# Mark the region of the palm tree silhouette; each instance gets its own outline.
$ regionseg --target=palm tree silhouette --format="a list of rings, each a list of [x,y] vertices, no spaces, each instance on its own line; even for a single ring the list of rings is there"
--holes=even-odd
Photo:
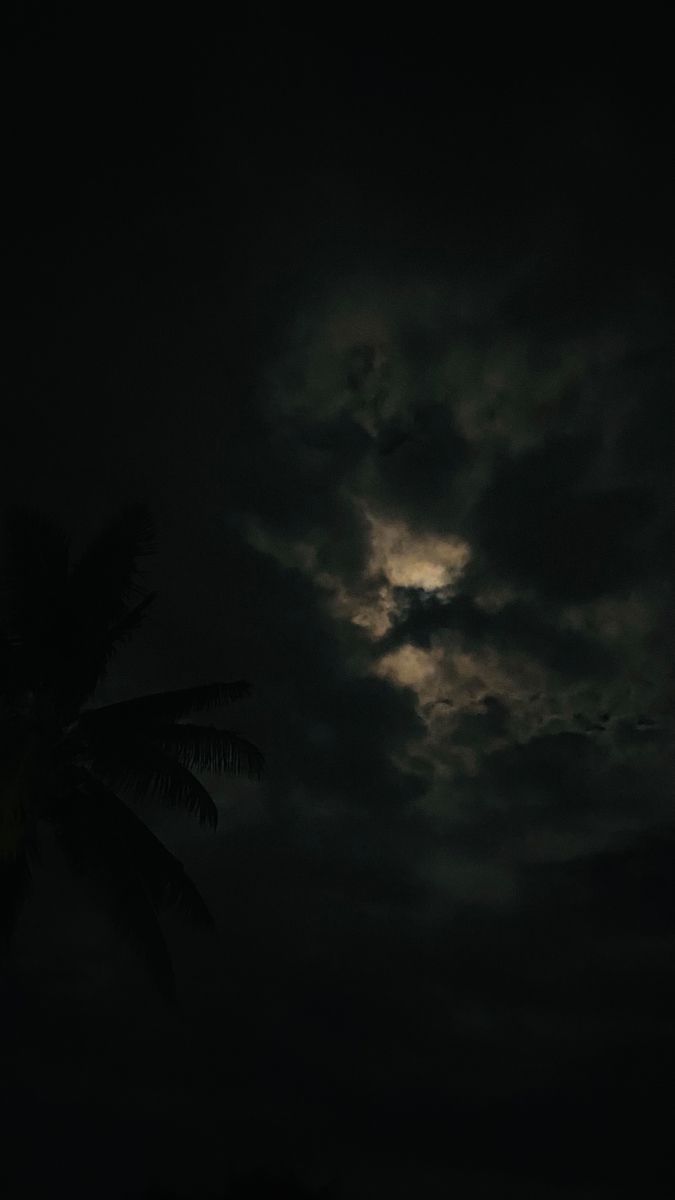
[[[155,551],[152,521],[145,504],[128,505],[72,564],[67,537],[50,519],[32,510],[15,508],[7,515],[0,634],[0,934],[6,951],[31,880],[31,865],[40,861],[39,824],[50,825],[73,872],[88,879],[129,940],[143,953],[156,986],[169,999],[176,993],[172,964],[158,920],[159,910],[174,904],[197,926],[213,928],[213,920],[200,894],[180,863],[135,813],[130,804],[154,794],[170,805],[183,807],[215,829],[218,815],[214,800],[192,771],[226,772],[260,778],[264,763],[262,752],[236,732],[184,721],[190,715],[248,696],[251,687],[246,681],[220,682],[143,696],[95,708],[92,699],[114,656],[141,625],[154,598],[140,584],[142,560]]]

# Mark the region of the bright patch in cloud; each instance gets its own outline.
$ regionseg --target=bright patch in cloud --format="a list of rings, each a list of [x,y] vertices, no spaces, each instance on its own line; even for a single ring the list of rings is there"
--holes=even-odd
[[[367,512],[366,516],[370,524],[372,555],[369,567],[370,574],[382,573],[392,587],[421,588],[430,592],[450,587],[459,580],[470,559],[470,549],[467,543],[458,537],[450,535],[417,534],[409,530],[403,522],[378,518]]]
[[[313,571],[308,559],[307,566],[318,584],[332,593],[331,604],[333,614],[367,630],[376,640],[385,635],[391,627],[397,611],[396,588],[420,588],[450,598],[470,559],[471,553],[468,543],[453,535],[418,534],[410,530],[402,521],[376,516],[362,503],[363,514],[370,527],[370,557],[361,587],[350,590],[336,577],[326,572]]]
[[[373,671],[380,677],[388,679],[399,686],[412,688],[422,703],[433,701],[437,697],[442,679],[443,652],[440,648],[427,651],[411,645],[405,645],[392,652],[383,656],[377,663]]]

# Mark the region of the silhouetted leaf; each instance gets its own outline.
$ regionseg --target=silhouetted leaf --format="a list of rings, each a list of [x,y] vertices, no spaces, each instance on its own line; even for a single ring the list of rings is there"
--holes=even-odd
[[[120,799],[98,781],[82,773],[79,789],[62,799],[51,811],[50,818],[58,840],[74,873],[86,879],[97,895],[101,906],[112,916],[123,935],[143,953],[156,985],[166,997],[174,994],[174,981],[168,950],[157,919],[157,912],[173,905],[197,927],[213,929],[213,919],[196,887],[187,876],[182,865]]]
[[[173,905],[197,926],[213,928],[213,920],[199,892],[178,861],[121,799],[117,791],[140,800],[152,794],[170,805],[184,808],[215,828],[219,814],[211,795],[189,769],[261,775],[263,754],[236,732],[173,723],[195,711],[218,707],[249,695],[251,686],[243,680],[158,693],[83,712],[82,707],[104,675],[112,657],[140,627],[154,596],[140,594],[140,563],[152,550],[152,523],[145,505],[128,506],[93,542],[68,574],[68,540],[48,519],[27,510],[14,510],[6,524],[7,553],[3,581],[4,623],[0,628],[0,842],[3,858],[0,873],[0,925],[9,935],[29,880],[29,861],[39,860],[35,838],[40,818],[51,822],[72,870],[84,878],[126,935],[143,952],[157,986],[166,997],[174,993],[171,961],[157,919],[158,910]]]
[[[154,796],[170,806],[183,808],[197,815],[201,822],[216,828],[218,817],[216,805],[206,789],[182,763],[174,761],[157,746],[137,740],[120,740],[116,743],[100,740],[95,744],[91,764],[93,773],[104,780],[116,790],[122,790],[139,801]]]
[[[180,719],[194,712],[220,707],[248,696],[252,687],[247,681],[239,680],[232,682],[218,682],[191,688],[154,693],[94,709],[82,714],[83,722],[87,724],[111,720],[146,726],[154,725]]]
[[[166,752],[192,770],[237,774],[246,773],[252,778],[261,779],[264,767],[264,756],[254,745],[235,732],[211,726],[204,726],[181,723],[162,727],[151,734],[153,740]]]
[[[156,593],[151,592],[121,616],[109,629],[93,630],[89,643],[83,636],[77,656],[73,655],[71,674],[70,707],[76,711],[86,702],[105,677],[110,663],[117,652],[132,638],[134,633],[141,627],[147,615],[147,610],[156,597]]]
[[[126,506],[94,540],[82,555],[71,571],[68,583],[69,596],[72,607],[94,626],[105,627],[123,617],[127,602],[139,593],[138,578],[141,560],[154,553],[154,530],[150,514],[144,503]]]

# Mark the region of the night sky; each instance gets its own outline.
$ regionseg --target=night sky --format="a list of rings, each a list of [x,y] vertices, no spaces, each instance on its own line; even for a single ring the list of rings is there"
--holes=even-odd
[[[209,26],[185,6],[184,25],[92,5],[88,16],[15,5],[5,71],[6,331],[0,447],[1,507],[24,502],[51,512],[81,545],[127,501],[148,501],[158,527],[155,613],[101,688],[100,702],[216,679],[250,679],[254,693],[226,717],[266,752],[264,782],[217,779],[218,832],[151,805],[146,819],[194,877],[218,922],[210,937],[165,917],[179,988],[173,1009],[155,995],[141,964],[47,853],[3,976],[2,1159],[9,1197],[142,1197],[152,1185],[182,1197],[222,1199],[234,1174],[290,1172],[313,1189],[330,1183],[341,1200],[371,1197],[593,1197],[668,1194],[675,1082],[675,822],[673,778],[672,564],[673,460],[670,137],[663,31],[620,48],[613,31],[593,49],[578,30],[508,28],[412,26],[330,13],[312,23],[260,13]]]

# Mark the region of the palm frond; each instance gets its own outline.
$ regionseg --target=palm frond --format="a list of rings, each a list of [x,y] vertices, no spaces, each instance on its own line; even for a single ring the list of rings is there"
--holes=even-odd
[[[182,864],[117,794],[86,770],[80,770],[74,778],[75,787],[67,796],[68,811],[77,819],[89,842],[93,839],[114,861],[122,860],[143,879],[153,904],[158,908],[174,905],[195,925],[204,928],[213,928],[213,919],[197,888],[187,875]],[[57,804],[53,811],[58,817],[61,807]]]
[[[96,836],[86,822],[86,798],[76,795],[61,803],[52,820],[57,840],[74,875],[86,879],[100,906],[112,919],[127,942],[135,947],[145,962],[155,987],[165,999],[172,1000],[175,995],[175,980],[169,951],[148,892],[141,879],[119,855],[115,855],[112,846]]]
[[[108,629],[92,630],[88,641],[84,632],[78,647],[74,647],[69,659],[67,706],[73,717],[92,695],[97,687],[105,677],[111,661],[119,650],[128,642],[143,624],[149,607],[156,597],[156,593],[151,592],[129,609]]]
[[[19,678],[27,688],[50,692],[58,710],[71,717],[92,693],[115,649],[136,630],[151,598],[146,597],[129,609],[128,602],[136,592],[139,561],[152,550],[149,514],[143,505],[129,506],[97,537],[68,574],[68,543],[63,534],[45,518],[29,511],[13,510],[8,517],[5,577],[4,675],[15,689]],[[6,682],[2,690],[9,690],[10,683]]]
[[[251,692],[251,686],[247,681],[239,680],[231,682],[217,682],[199,686],[149,694],[95,709],[83,714],[82,719],[90,724],[94,722],[113,721],[140,726],[150,726],[177,720],[194,712],[217,708],[249,696]]]
[[[119,646],[126,644],[133,635],[142,625],[146,617],[148,608],[156,598],[156,592],[150,592],[135,605],[126,611],[123,615],[111,628],[108,632],[105,640],[106,652],[111,655]]]
[[[152,740],[163,750],[190,769],[217,773],[246,774],[252,778],[261,779],[264,768],[264,756],[260,750],[237,732],[221,729],[216,727],[181,723],[161,727],[151,733]]]
[[[167,850],[146,825],[107,787],[86,772],[79,772],[77,788],[52,807],[49,818],[73,872],[89,880],[97,893],[101,904],[111,915],[125,937],[143,953],[156,985],[167,996],[173,996],[174,982],[169,953],[157,919],[159,910],[174,907],[197,927],[213,930],[213,918],[194,883],[188,877],[181,862]]]
[[[198,816],[200,823],[217,828],[218,811],[211,795],[186,766],[174,760],[157,746],[139,741],[120,741],[116,744],[99,740],[98,744],[91,743],[91,770],[95,777],[102,780],[116,791],[120,790],[134,799],[141,801],[154,796],[171,807],[182,808]]]
[[[141,562],[154,551],[152,522],[145,504],[128,505],[71,565],[68,539],[49,519],[24,508],[11,510],[5,523],[5,561],[0,583],[0,921],[0,944],[7,944],[30,879],[30,867],[37,850],[36,833],[40,819],[51,821],[72,869],[87,880],[127,938],[142,951],[156,985],[167,998],[175,992],[169,953],[158,920],[159,909],[173,905],[198,926],[213,928],[213,918],[183,867],[117,793],[140,800],[152,795],[174,807],[184,808],[215,828],[219,817],[213,798],[192,771],[243,773],[260,779],[265,761],[260,751],[237,732],[182,722],[193,713],[220,707],[250,695],[250,683],[238,680],[156,693],[82,712],[114,655],[140,627],[154,598],[142,589]]]
[[[113,919],[123,937],[139,951],[149,969],[153,982],[165,1000],[174,1001],[176,994],[175,977],[170,953],[155,910],[139,880],[133,876],[119,871],[108,875],[108,908]]]
[[[138,503],[127,506],[105,527],[84,552],[70,572],[68,587],[71,606],[100,628],[122,618],[128,601],[141,593],[138,583],[141,560],[154,553],[154,530],[150,513],[146,505]]]

